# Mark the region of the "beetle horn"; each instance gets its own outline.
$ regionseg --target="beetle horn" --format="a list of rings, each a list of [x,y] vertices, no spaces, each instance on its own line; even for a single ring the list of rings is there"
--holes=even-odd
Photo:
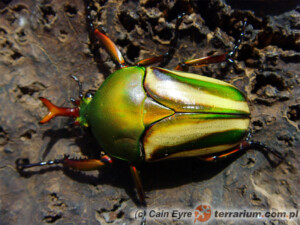
[[[76,118],[79,117],[79,107],[70,108],[60,107],[57,106],[52,103],[47,99],[42,97],[39,98],[48,109],[49,110],[48,114],[38,123],[44,124],[42,123],[46,123],[49,121],[53,118],[57,116],[63,116],[72,117]]]

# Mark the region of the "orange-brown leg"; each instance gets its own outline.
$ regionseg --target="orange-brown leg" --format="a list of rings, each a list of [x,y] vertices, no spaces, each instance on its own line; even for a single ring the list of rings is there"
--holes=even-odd
[[[176,70],[185,71],[187,70],[189,66],[198,67],[207,66],[208,64],[217,63],[223,62],[227,60],[227,57],[228,53],[224,53],[224,54],[213,56],[209,56],[196,59],[188,60],[184,62],[177,65],[174,69]]]
[[[126,66],[125,61],[120,51],[111,39],[104,34],[99,31],[98,29],[94,29],[94,36],[100,41],[102,45],[110,56],[111,56],[114,62],[121,68],[127,67]]]
[[[56,116],[64,116],[77,118],[79,115],[79,107],[70,108],[64,107],[59,107],[50,102],[48,99],[41,97],[39,98],[48,109],[49,111],[47,115],[39,122],[42,123],[46,123]]]
[[[243,141],[237,148],[215,155],[211,155],[207,156],[199,157],[199,159],[210,162],[215,161],[219,159],[221,159],[231,155],[239,151],[243,151],[252,148],[263,151],[264,152],[270,153],[274,155],[281,160],[285,159],[285,155],[283,155],[279,152],[275,150],[268,147],[262,143],[260,142],[256,142],[249,140],[245,140],[247,141]]]
[[[96,170],[108,163],[112,163],[112,161],[110,157],[106,155],[105,155],[100,158],[102,159],[71,159],[67,156],[66,156],[62,159],[58,159],[46,161],[41,161],[36,163],[32,163],[27,159],[18,159],[16,162],[17,167],[18,171],[22,172],[26,169],[34,167],[50,165],[55,165],[62,164],[63,166],[83,171]]]
[[[199,159],[205,161],[210,162],[215,161],[219,159],[224,158],[237,152],[241,149],[237,148],[235,149],[230,151],[219,155],[207,156],[199,157]]]
[[[95,28],[93,23],[94,19],[92,13],[92,9],[89,2],[88,1],[84,1],[86,5],[87,14],[87,18],[91,33],[91,37],[94,38],[94,37],[98,40],[99,40],[101,44],[106,51],[111,57],[113,61],[117,64],[119,68],[123,68],[126,67],[125,61],[120,51],[111,39],[101,32],[96,28]]]
[[[136,168],[135,166],[131,165],[130,168],[134,181],[136,187],[137,193],[139,197],[141,203],[145,206],[146,204],[145,198],[145,194],[143,188],[140,177],[139,172]]]
[[[160,63],[167,59],[170,55],[171,54],[167,53],[162,55],[161,55],[148,58],[142,60],[135,63],[134,65],[139,66],[148,66],[156,63]]]
[[[244,21],[243,27],[243,31],[241,32],[240,36],[233,49],[233,50],[227,53],[222,54],[214,56],[209,56],[195,59],[184,61],[186,62],[180,63],[175,67],[175,70],[186,71],[187,71],[189,66],[198,67],[207,66],[208,64],[224,62],[224,61],[233,62],[233,59],[235,54],[241,43],[244,36],[244,31],[247,24],[247,21]]]
[[[48,113],[39,123],[43,124],[48,122],[53,118],[57,116],[63,116],[77,118],[79,117],[79,111],[80,111],[79,107],[83,96],[82,89],[82,85],[78,78],[76,76],[72,75],[71,74],[71,78],[77,82],[79,87],[79,98],[77,99],[71,98],[71,102],[77,107],[59,107],[55,105],[49,100],[45,98],[41,97],[39,98],[48,109],[49,111]],[[72,123],[77,124],[78,124],[78,121],[76,120]]]

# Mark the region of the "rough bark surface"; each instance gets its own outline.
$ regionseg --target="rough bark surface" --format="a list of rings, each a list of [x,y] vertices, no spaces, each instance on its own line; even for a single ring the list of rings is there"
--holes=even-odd
[[[207,203],[213,208],[267,210],[294,210],[299,208],[299,141],[300,117],[299,60],[300,44],[299,40],[300,16],[296,0],[259,1],[254,0],[244,4],[237,0],[171,1],[145,0],[137,1],[112,1],[90,1],[94,23],[118,45],[127,62],[132,63],[145,58],[165,53],[174,37],[176,17],[181,12],[187,12],[179,29],[179,39],[176,53],[166,67],[173,68],[179,62],[190,59],[231,50],[241,31],[241,21],[247,17],[248,23],[245,37],[234,64],[223,63],[200,68],[191,68],[190,71],[230,82],[239,88],[247,95],[252,113],[251,126],[253,138],[287,155],[286,159],[275,167],[271,162],[277,159],[270,155],[270,160],[259,151],[251,150],[215,163],[204,163],[195,159],[171,161],[141,166],[141,174],[147,197],[148,208],[193,209],[200,203]],[[69,78],[72,73],[83,82],[84,91],[97,89],[108,75],[115,70],[115,66],[104,50],[90,41],[86,16],[85,3],[81,0],[70,1],[66,0],[58,1],[5,0],[0,2],[0,113],[0,224],[135,224],[140,223],[132,217],[135,211],[139,207],[127,162],[117,162],[114,166],[98,171],[86,173],[60,169],[56,167],[37,169],[20,176],[15,167],[15,159],[28,158],[33,162],[43,159],[61,158],[65,154],[75,157],[99,157],[101,149],[89,132],[68,125],[69,119],[57,118],[44,126],[37,123],[48,111],[37,98],[44,96],[57,105],[70,106],[69,98],[78,96],[77,84]],[[299,219],[294,221],[280,220],[247,220],[246,224],[299,224]],[[187,224],[194,221],[172,220],[149,220],[147,224]],[[212,224],[245,224],[245,221],[225,220],[214,220]]]

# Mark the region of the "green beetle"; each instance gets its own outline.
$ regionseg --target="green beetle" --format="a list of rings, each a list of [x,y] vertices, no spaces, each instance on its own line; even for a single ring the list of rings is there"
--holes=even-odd
[[[234,52],[187,61],[180,64],[173,70],[148,66],[151,64],[162,61],[168,54],[139,61],[135,66],[127,67],[118,47],[105,35],[95,28],[94,34],[99,40],[120,68],[108,77],[97,91],[93,97],[89,94],[85,97],[80,93],[80,99],[73,102],[78,106],[71,108],[64,108],[55,106],[48,100],[44,98],[39,98],[49,109],[49,113],[39,122],[44,124],[56,116],[67,116],[74,117],[77,124],[91,128],[93,134],[106,154],[99,159],[71,159],[67,157],[63,159],[45,162],[33,163],[20,158],[17,162],[17,167],[21,171],[29,167],[62,163],[66,166],[81,170],[93,170],[113,161],[110,157],[121,159],[129,162],[140,200],[145,204],[145,196],[135,163],[143,161],[148,162],[153,162],[161,160],[186,157],[199,157],[208,161],[229,155],[241,149],[254,145],[262,147],[261,143],[244,141],[247,135],[250,121],[250,112],[245,96],[231,84],[215,79],[182,71],[186,66],[195,66],[224,61]],[[178,29],[181,17],[177,20],[176,31]],[[77,78],[73,77],[81,85]]]
[[[90,126],[93,133],[105,152],[114,157],[131,162],[144,160],[151,161],[181,157],[201,156],[228,150],[238,145],[247,133],[249,122],[249,108],[242,93],[235,87],[222,81],[189,73],[173,71],[155,67],[127,67],[113,73],[100,87],[93,98],[85,101],[80,107],[80,115],[78,119],[82,125]]]

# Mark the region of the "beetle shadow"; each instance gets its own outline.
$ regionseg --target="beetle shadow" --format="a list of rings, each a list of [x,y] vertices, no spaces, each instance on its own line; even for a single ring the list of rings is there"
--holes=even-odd
[[[188,158],[173,160],[163,161],[140,166],[142,171],[143,171],[142,178],[145,185],[145,190],[158,189],[166,189],[185,184],[193,182],[200,182],[211,179],[220,173],[234,161],[241,156],[245,152],[241,152],[225,159],[221,159],[213,162],[207,162],[197,158]]]
[[[41,159],[44,160],[50,152],[54,145],[61,139],[67,139],[75,137],[75,136],[74,132],[69,132],[71,131],[67,128],[61,128],[56,130],[52,129],[46,130],[43,134],[42,138],[45,139],[45,138],[49,138],[49,140],[47,144],[46,145],[45,149],[42,154]]]
[[[155,189],[166,189],[181,185],[187,184],[193,182],[200,182],[211,179],[218,174],[223,172],[227,167],[246,153],[248,149],[246,149],[237,152],[227,157],[221,158],[211,162],[206,161],[196,158],[186,158],[174,160],[162,161],[156,163],[152,163],[144,164],[140,166],[142,172],[142,178],[145,190],[148,191]],[[264,157],[272,168],[279,166],[286,158],[287,154],[283,155],[279,158],[273,154],[269,152],[258,149],[264,156]]]
[[[138,169],[139,169],[143,186],[146,193],[155,190],[172,188],[178,186],[194,182],[199,182],[211,179],[220,173],[234,161],[241,156],[245,152],[241,152],[229,158],[223,159],[216,162],[207,162],[193,158],[173,160],[164,161],[153,163],[147,163],[138,165]],[[130,170],[128,162],[115,159],[113,164],[100,168],[98,176],[89,175],[88,172],[73,171],[72,169],[64,168],[64,174],[77,182],[90,184],[96,186],[105,184],[124,189],[126,193],[137,206],[143,206],[140,201],[136,192],[134,182]]]
[[[204,162],[200,160],[191,158],[187,159],[171,160],[164,161],[153,163],[141,163],[137,166],[141,173],[141,177],[145,190],[148,191],[159,189],[169,188],[188,183],[205,180],[209,179],[219,173],[233,161],[236,156],[234,156],[220,162],[210,163]],[[140,203],[135,192],[135,188],[129,166],[129,163],[121,160],[114,159],[114,163],[101,168],[98,175],[90,175],[89,172],[83,172],[63,167],[62,165],[37,168],[19,171],[20,175],[27,178],[35,175],[62,170],[66,176],[80,183],[90,184],[95,186],[100,185],[107,184],[124,189],[128,196],[134,201],[136,205],[140,205]],[[82,154],[88,158],[94,158],[96,159],[100,157],[100,147],[88,128],[84,131],[80,128],[62,128],[60,129],[50,129],[45,131],[42,138],[49,138],[49,140],[42,155],[44,159],[49,153],[54,145],[61,139],[76,139],[74,144],[79,147]]]
[[[80,127],[67,127],[69,128],[51,129],[50,129],[44,132],[42,138],[49,138],[49,141],[47,143],[44,151],[41,158],[44,160],[50,152],[54,145],[61,139],[75,139],[74,145],[77,145],[80,149],[82,154],[90,158],[99,158],[100,154],[99,145],[97,145],[97,141],[96,140],[91,133],[89,129],[84,130]]]

